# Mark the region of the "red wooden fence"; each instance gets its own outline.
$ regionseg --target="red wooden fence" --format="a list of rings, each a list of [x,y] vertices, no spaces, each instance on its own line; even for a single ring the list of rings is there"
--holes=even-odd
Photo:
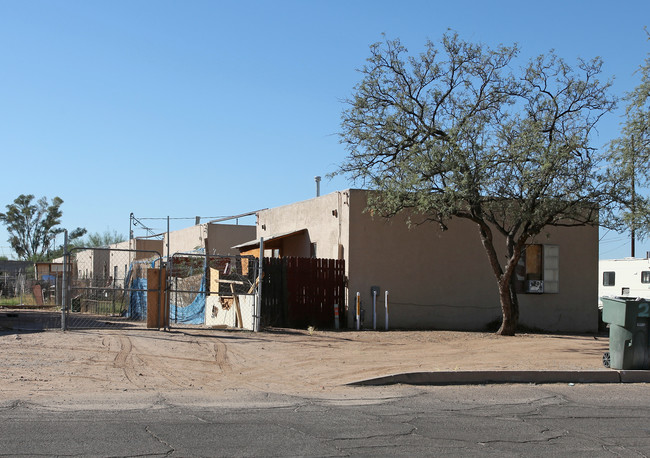
[[[338,304],[341,317],[341,323],[345,323],[343,313],[345,302],[345,265],[343,260],[308,258],[295,258],[290,257],[277,260],[265,260],[265,277],[262,292],[264,297],[262,314],[270,324],[299,328],[305,328],[309,326],[324,328],[334,328],[334,304]],[[267,310],[263,310],[267,304]]]

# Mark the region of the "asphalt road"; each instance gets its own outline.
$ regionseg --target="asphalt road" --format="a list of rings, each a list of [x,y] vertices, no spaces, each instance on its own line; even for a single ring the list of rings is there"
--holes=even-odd
[[[187,393],[163,394],[157,392],[91,397],[88,402],[5,400],[0,405],[0,456],[383,456],[568,456],[650,456],[650,394],[646,384],[578,385],[556,384],[547,385],[436,386],[430,387],[395,386],[368,388],[350,388],[350,392],[336,398],[309,398],[240,392],[227,399]]]

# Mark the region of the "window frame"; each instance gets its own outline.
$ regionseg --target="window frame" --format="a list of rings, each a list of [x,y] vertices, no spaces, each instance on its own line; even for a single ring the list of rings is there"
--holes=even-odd
[[[641,283],[644,284],[650,284],[650,271],[641,271]]]
[[[515,281],[516,283],[516,292],[526,294],[556,294],[560,293],[560,289],[559,285],[560,279],[560,259],[559,245],[555,244],[548,244],[532,243],[525,246],[518,264]],[[530,288],[531,282],[541,282],[542,286],[539,291]]]
[[[603,271],[602,286],[616,286],[616,272],[614,271]]]

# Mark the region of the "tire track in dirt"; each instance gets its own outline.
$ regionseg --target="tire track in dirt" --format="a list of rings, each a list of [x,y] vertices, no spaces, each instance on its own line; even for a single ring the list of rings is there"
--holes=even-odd
[[[122,368],[126,367],[126,362],[132,350],[132,342],[128,337],[124,336],[118,336],[120,343],[120,349],[114,360],[115,367]]]
[[[222,342],[217,340],[214,344],[215,359],[216,363],[223,373],[232,373],[233,369],[228,357],[226,344]]]
[[[120,369],[122,369],[127,379],[134,385],[140,388],[140,384],[136,383],[137,378],[134,370],[133,363],[130,359],[133,347],[132,343],[129,337],[123,336],[118,336],[120,343],[120,349],[114,360],[114,366]]]

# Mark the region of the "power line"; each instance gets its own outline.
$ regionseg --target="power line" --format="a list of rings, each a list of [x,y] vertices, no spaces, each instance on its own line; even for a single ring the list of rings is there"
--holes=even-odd
[[[169,217],[170,220],[195,220],[196,218],[205,219],[210,219],[225,218],[230,216],[194,216],[192,217]],[[140,220],[166,220],[169,218],[165,217],[141,217]]]

